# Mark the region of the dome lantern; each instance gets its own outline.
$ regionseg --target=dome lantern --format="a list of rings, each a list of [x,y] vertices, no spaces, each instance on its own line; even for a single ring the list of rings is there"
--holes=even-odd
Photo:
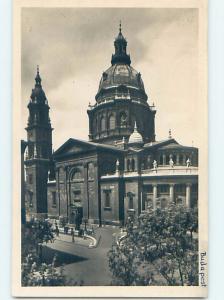
[[[114,42],[115,52],[116,53],[112,55],[111,64],[113,65],[117,63],[123,63],[129,65],[131,64],[130,55],[129,56],[126,52],[127,42],[123,35],[122,36],[121,27],[121,23],[120,21],[119,29],[119,33]]]

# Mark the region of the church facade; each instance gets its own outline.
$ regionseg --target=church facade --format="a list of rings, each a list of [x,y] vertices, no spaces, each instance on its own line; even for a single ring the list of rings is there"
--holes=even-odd
[[[168,138],[158,142],[155,137],[155,118],[156,110],[146,94],[141,74],[131,66],[131,59],[126,50],[127,42],[122,33],[120,27],[119,33],[114,42],[115,52],[112,56],[111,65],[102,75],[94,105],[89,105],[87,112],[89,119],[89,140],[85,141],[73,138],[69,139],[52,154],[52,129],[49,114],[49,105],[42,87],[39,69],[35,78],[36,82],[28,105],[29,113],[25,159],[25,186],[24,190],[26,215],[29,217],[34,216],[47,216],[51,218],[64,217],[68,223],[75,224],[78,216],[84,222],[102,224],[124,225],[127,219],[131,214],[137,216],[148,209],[165,208],[171,203],[184,205],[189,208],[198,205],[198,149],[194,147],[182,146],[172,137],[170,132]]]

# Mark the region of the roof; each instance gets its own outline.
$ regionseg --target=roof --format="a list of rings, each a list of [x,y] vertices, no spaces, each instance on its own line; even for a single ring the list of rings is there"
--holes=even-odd
[[[145,144],[144,147],[144,149],[153,148],[158,148],[158,150],[173,149],[181,149],[181,148],[186,150],[187,149],[192,149],[196,150],[198,148],[190,146],[185,146],[181,145],[173,138],[168,138],[168,139],[160,141],[157,141]]]
[[[165,145],[159,148],[162,149],[182,149],[180,148],[185,149],[197,149],[196,147],[186,146],[181,145],[177,143],[172,143],[170,144]]]
[[[62,155],[67,153],[73,148],[75,151],[75,146],[80,146],[82,147],[79,152],[83,152],[87,151],[100,149],[102,150],[118,152],[123,152],[123,150],[116,147],[112,145],[96,143],[94,142],[87,141],[71,138],[70,138],[61,146],[53,153],[54,157]],[[74,152],[70,152],[71,154],[75,152],[74,150]]]
[[[161,147],[171,143],[174,143],[178,145],[178,144],[175,139],[171,138],[170,140],[170,138],[165,140],[160,141],[156,141],[148,143],[147,142],[144,146],[144,148],[148,148],[146,149],[150,148]]]
[[[104,72],[101,79],[98,92],[102,89],[110,88],[115,86],[116,87],[120,85],[124,85],[138,89],[144,91],[144,86],[140,73],[139,73],[132,67],[126,64],[122,64],[121,63],[113,65]]]

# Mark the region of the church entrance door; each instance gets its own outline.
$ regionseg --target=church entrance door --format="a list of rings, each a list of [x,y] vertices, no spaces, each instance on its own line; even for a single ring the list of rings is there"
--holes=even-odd
[[[82,222],[83,214],[83,208],[81,207],[76,207],[72,209],[70,220],[70,223],[75,225],[75,229],[78,230],[80,229],[80,226]]]

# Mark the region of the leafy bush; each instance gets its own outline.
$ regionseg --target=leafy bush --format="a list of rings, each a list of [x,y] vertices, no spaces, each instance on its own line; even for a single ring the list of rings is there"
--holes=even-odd
[[[51,264],[46,264],[42,262],[42,244],[44,243],[53,242],[54,236],[51,224],[46,220],[34,220],[34,219],[24,225],[22,229],[22,268],[22,286],[60,286],[65,284],[65,278],[63,274],[63,269],[54,267],[57,259],[56,254],[54,257]]]
[[[196,232],[198,227],[198,214],[196,209],[187,209],[182,206],[178,206],[171,204],[168,209],[164,210],[158,209],[154,211],[152,210],[140,215],[137,219],[130,217],[127,223],[127,236],[118,245],[114,245],[108,254],[109,258],[109,266],[114,278],[113,284],[118,285],[190,285],[198,285],[198,241]]]

